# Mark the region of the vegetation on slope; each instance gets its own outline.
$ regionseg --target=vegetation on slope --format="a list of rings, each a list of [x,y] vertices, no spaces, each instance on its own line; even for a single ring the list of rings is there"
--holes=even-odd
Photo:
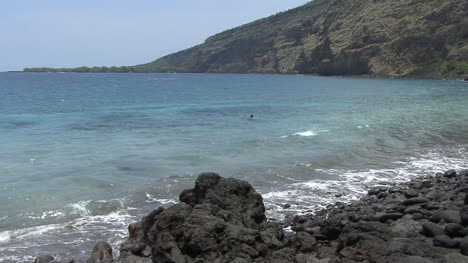
[[[210,37],[203,44],[159,59],[153,62],[135,67],[136,71],[157,72],[206,72],[315,73],[325,75],[358,74],[370,74],[386,76],[412,76],[435,77],[463,75],[468,73],[465,66],[468,62],[468,1],[464,0],[316,0],[305,5]]]
[[[350,74],[354,75],[367,74],[395,77],[415,76],[424,77],[457,77],[468,74],[467,66],[468,62],[468,1],[464,0],[316,0],[297,8],[226,31],[208,38],[203,44],[163,57],[153,62],[126,68],[127,72],[204,72],[227,73],[272,73],[337,75]],[[76,71],[62,69],[59,71]]]
[[[121,73],[132,72],[133,67],[122,66],[118,67],[112,66],[114,67],[108,67],[102,66],[104,67],[89,67],[67,68],[49,68],[45,67],[35,68],[25,68],[24,71],[27,72],[68,72],[89,73]]]

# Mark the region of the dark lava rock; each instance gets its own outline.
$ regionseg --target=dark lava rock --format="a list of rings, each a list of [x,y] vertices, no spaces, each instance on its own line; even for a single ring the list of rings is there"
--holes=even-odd
[[[181,202],[166,209],[153,212],[142,220],[143,235],[139,238],[138,242],[148,244],[151,248],[151,255],[153,262],[231,262],[243,260],[247,262],[273,262],[273,256],[276,260],[291,256],[284,251],[278,252],[284,244],[284,232],[277,224],[267,222],[262,197],[247,182],[231,178],[223,178],[213,173],[200,174],[196,181],[194,188],[182,192],[180,196]],[[296,253],[295,247],[293,253]]]
[[[391,224],[391,227],[392,231],[402,237],[417,237],[422,231],[422,227],[420,223],[412,219],[411,216],[405,216]]]
[[[459,246],[459,242],[450,238],[450,237],[443,235],[439,235],[441,236],[436,236],[433,241],[434,246],[439,247],[452,248],[456,248]]]
[[[416,206],[408,206],[404,211],[405,214],[409,214],[420,213],[421,207],[418,205],[414,205]]]
[[[417,197],[419,196],[419,192],[418,191],[413,189],[410,189],[406,191],[405,190],[404,194],[406,198],[410,198]]]
[[[291,204],[287,203],[288,204],[284,204],[282,207],[283,209],[287,209],[291,207]]]
[[[390,194],[397,193],[402,193],[404,192],[402,188],[398,186],[392,186],[394,187],[390,187],[388,190],[388,191]]]
[[[468,176],[468,169],[467,169],[460,171],[459,176],[461,177]]]
[[[386,192],[380,192],[377,196],[378,199],[382,199],[387,197],[389,194]]]
[[[329,205],[315,214],[291,215],[284,226],[289,226],[297,233],[283,231],[279,224],[266,220],[262,197],[246,182],[230,178],[224,178],[212,173],[205,173],[198,176],[194,188],[181,192],[180,203],[166,209],[160,208],[147,215],[139,222],[129,226],[129,240],[121,245],[120,263],[154,262],[173,263],[200,263],[205,262],[228,263],[291,263],[326,262],[333,263],[380,262],[384,263],[397,262],[412,262],[416,263],[433,262],[460,262],[466,258],[452,248],[459,247],[462,254],[468,254],[468,239],[460,239],[468,234],[463,226],[468,226],[468,206],[464,205],[465,192],[456,190],[464,189],[468,182],[460,180],[460,174],[453,177],[422,177],[396,187],[376,187],[369,190],[369,194],[359,201],[349,204],[339,202]]]
[[[433,237],[445,234],[444,229],[440,226],[434,223],[430,222],[425,222],[422,226],[423,230],[422,233],[427,236],[429,237]]]
[[[407,256],[409,257],[405,257],[397,261],[397,263],[433,263],[433,261],[429,260],[419,256]]]
[[[45,255],[37,257],[34,261],[34,263],[48,263],[54,261],[54,257],[50,255]]]
[[[313,248],[317,242],[315,238],[309,234],[305,232],[298,232],[296,235],[295,240],[296,241],[294,241],[299,252],[305,253],[312,252],[313,250]]]
[[[377,195],[382,192],[386,192],[388,188],[387,187],[379,186],[380,187],[375,187],[371,188],[368,192],[368,195]]]
[[[468,193],[468,186],[464,186],[464,187],[459,188],[454,192],[457,193],[461,193],[459,192]]]
[[[420,220],[425,218],[425,216],[423,214],[419,213],[415,213],[411,215],[413,220]]]
[[[445,232],[451,237],[462,237],[466,235],[466,233],[465,229],[462,225],[454,223],[450,223],[445,226]]]
[[[464,204],[467,205],[468,205],[468,194],[466,194],[464,198]]]
[[[406,206],[414,205],[419,204],[426,203],[430,201],[429,199],[421,197],[413,197],[415,198],[410,198],[406,200],[405,200],[401,203]]]
[[[435,212],[434,212],[430,219],[433,222],[438,223],[443,219],[445,222],[450,223],[460,223],[460,212],[455,210],[440,210]]]
[[[451,253],[444,255],[444,259],[443,263],[467,263],[468,261],[468,257],[461,255],[463,254],[457,253]]]
[[[468,226],[468,206],[465,206],[461,207],[459,212],[460,216],[460,223],[464,226]]]
[[[468,239],[466,238],[459,240],[459,246],[461,251],[461,255],[462,254],[466,256],[468,256]]]
[[[445,172],[444,172],[443,176],[446,177],[450,178],[454,177],[458,176],[457,175],[456,171],[452,169],[453,170],[449,170]]]
[[[88,263],[108,263],[113,262],[112,249],[112,248],[108,243],[101,241],[94,246],[91,257],[85,262]]]
[[[404,216],[404,214],[400,213],[377,213],[375,217],[376,219],[377,220],[383,223],[387,222],[389,220],[396,220]]]

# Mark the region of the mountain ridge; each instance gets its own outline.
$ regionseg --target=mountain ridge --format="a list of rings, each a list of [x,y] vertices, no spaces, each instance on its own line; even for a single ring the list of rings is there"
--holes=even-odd
[[[270,73],[293,74],[346,75],[367,75],[388,77],[459,78],[468,77],[468,1],[463,0],[316,0],[302,6],[219,33],[207,38],[204,43],[160,58],[149,63],[128,67],[113,67],[114,71],[101,71],[94,69],[99,72],[169,72],[192,73]],[[24,71],[34,71],[29,68]]]

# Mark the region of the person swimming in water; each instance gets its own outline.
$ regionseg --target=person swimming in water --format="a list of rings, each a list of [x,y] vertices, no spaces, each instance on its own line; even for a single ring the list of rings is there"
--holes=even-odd
[[[252,114],[251,113],[249,120],[253,120],[254,119],[254,115]]]

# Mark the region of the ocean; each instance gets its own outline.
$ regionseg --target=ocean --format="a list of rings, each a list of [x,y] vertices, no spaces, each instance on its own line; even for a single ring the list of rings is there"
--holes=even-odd
[[[117,253],[119,245],[127,236],[127,226],[161,205],[168,206],[177,202],[179,193],[186,188],[191,188],[197,175],[208,171],[249,181],[263,195],[268,217],[278,220],[297,213],[317,211],[328,204],[359,199],[372,186],[406,181],[417,175],[429,175],[453,168],[468,168],[468,81],[404,80],[288,75],[182,74],[140,74],[0,73],[0,262],[32,262],[37,255],[51,254],[59,258],[86,260],[97,240],[109,242]]]

